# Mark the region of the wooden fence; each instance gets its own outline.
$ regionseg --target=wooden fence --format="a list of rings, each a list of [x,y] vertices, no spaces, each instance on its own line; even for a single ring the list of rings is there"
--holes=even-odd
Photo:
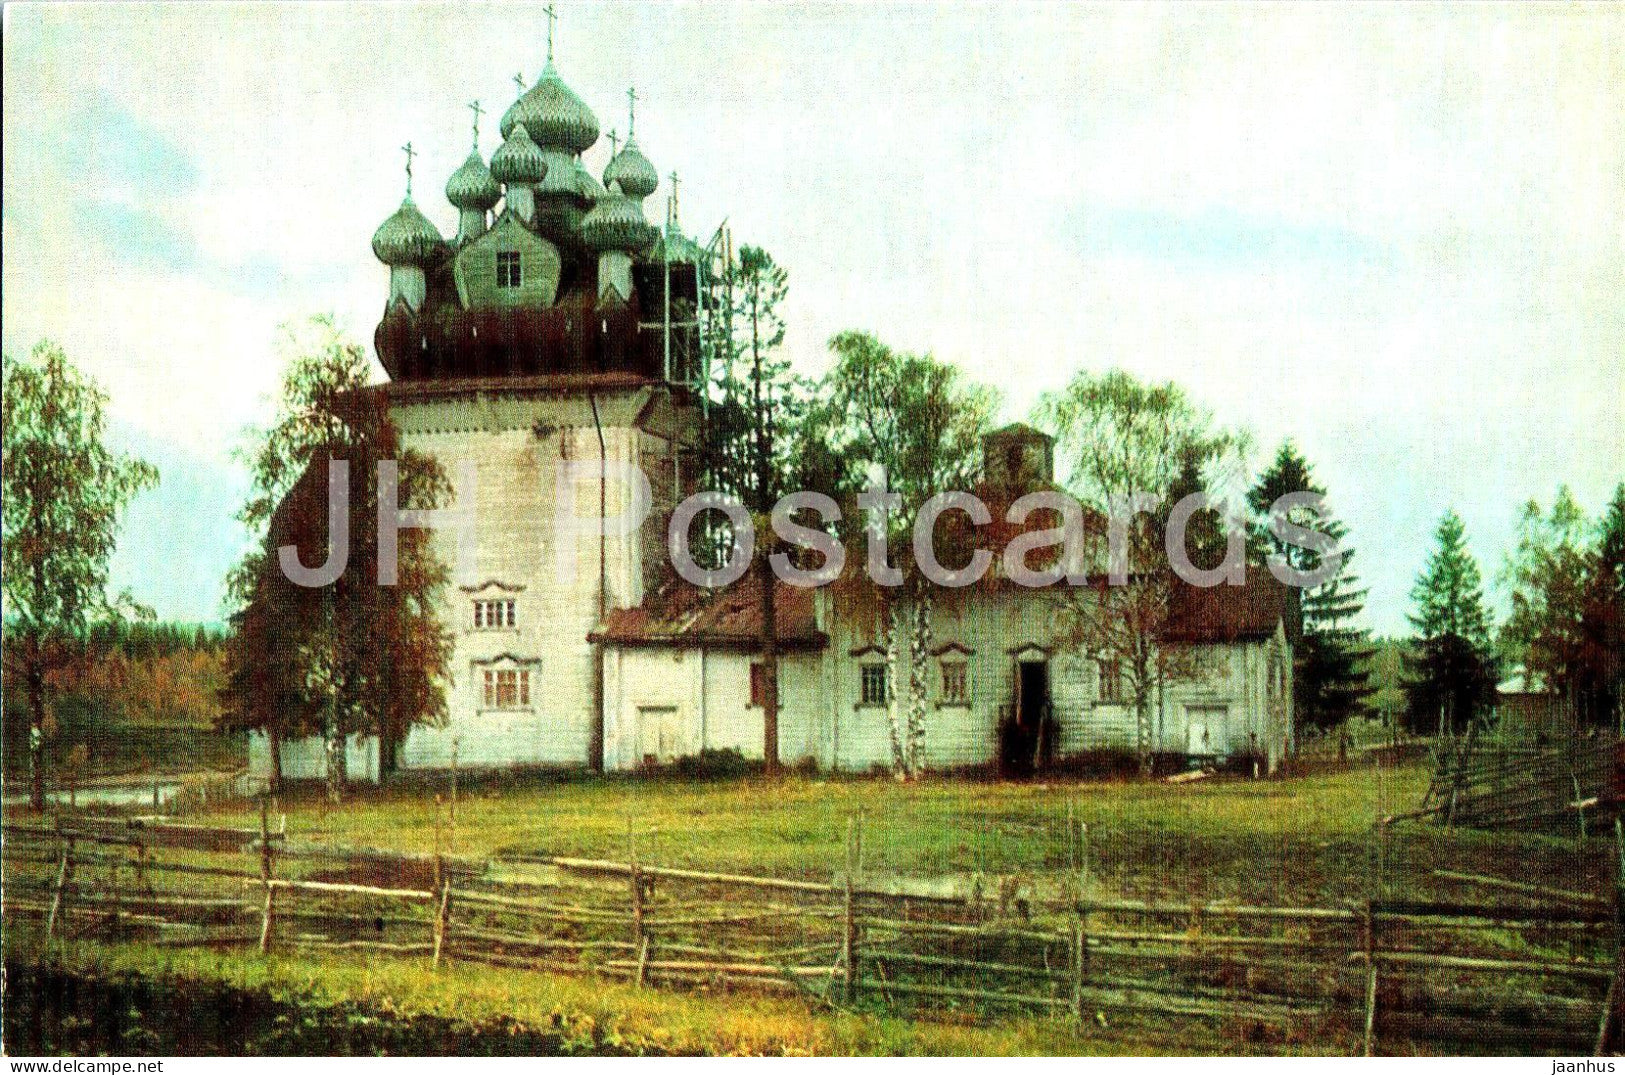
[[[1510,828],[1574,833],[1583,837],[1587,830],[1610,824],[1619,811],[1613,781],[1622,745],[1613,736],[1577,737],[1555,747],[1523,749],[1487,747],[1471,733],[1451,749],[1440,749],[1432,782],[1419,811],[1410,816],[1438,816],[1449,826],[1490,829]]]
[[[1572,1053],[1611,1050],[1621,1035],[1620,901],[1518,881],[1439,871],[1438,880],[1464,889],[1462,901],[1361,900],[1334,907],[1241,906],[1102,898],[1081,874],[1063,876],[1052,890],[865,878],[856,825],[849,827],[845,862],[826,879],[764,877],[644,864],[632,846],[620,860],[546,856],[486,860],[301,843],[273,830],[264,810],[258,828],[226,828],[73,816],[42,825],[5,824],[6,914],[42,918],[45,946],[63,938],[140,935],[157,945],[375,951],[422,958],[437,967],[452,960],[622,978],[638,985],[782,991],[837,1008],[882,1006],[910,1013],[1040,1011],[1089,1022],[1118,1018],[1207,1020],[1256,1042],[1352,1040],[1367,1054],[1389,1048]]]

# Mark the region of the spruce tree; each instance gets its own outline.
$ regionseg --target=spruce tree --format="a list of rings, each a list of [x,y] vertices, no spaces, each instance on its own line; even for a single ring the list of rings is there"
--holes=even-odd
[[[1450,734],[1466,729],[1476,714],[1493,701],[1498,678],[1491,634],[1492,624],[1484,603],[1481,570],[1466,545],[1465,528],[1453,510],[1442,518],[1435,535],[1437,546],[1411,593],[1417,611],[1409,617],[1418,637],[1413,653],[1407,656],[1406,692],[1411,730],[1424,734],[1439,732]]]
[[[1346,546],[1347,527],[1334,518],[1294,512],[1289,520],[1334,537],[1343,553],[1337,572],[1327,582],[1302,592],[1303,633],[1295,661],[1295,719],[1299,727],[1333,728],[1366,709],[1365,700],[1373,693],[1367,670],[1372,651],[1368,630],[1355,625],[1368,593],[1350,567],[1354,552]],[[1280,555],[1297,571],[1312,571],[1322,563],[1320,553],[1285,543],[1270,531],[1268,524],[1274,503],[1287,494],[1305,492],[1325,497],[1325,489],[1314,480],[1312,468],[1290,440],[1283,442],[1271,467],[1261,476],[1247,497],[1256,519],[1251,544],[1256,559]]]

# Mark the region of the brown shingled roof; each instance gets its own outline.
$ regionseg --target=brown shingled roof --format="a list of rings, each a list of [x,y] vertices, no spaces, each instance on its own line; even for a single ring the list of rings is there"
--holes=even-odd
[[[1299,591],[1278,581],[1266,568],[1248,565],[1245,584],[1239,587],[1223,584],[1208,588],[1199,588],[1176,579],[1172,583],[1168,621],[1162,633],[1164,641],[1194,643],[1228,642],[1268,638],[1284,620],[1288,638],[1296,642],[1301,626]]]
[[[677,581],[647,599],[641,606],[611,611],[603,630],[588,636],[591,641],[623,646],[704,646],[753,650],[759,648],[761,619],[759,582],[753,573],[731,586],[713,591]],[[828,638],[817,626],[812,590],[777,582],[775,595],[779,648],[786,650],[822,649]]]

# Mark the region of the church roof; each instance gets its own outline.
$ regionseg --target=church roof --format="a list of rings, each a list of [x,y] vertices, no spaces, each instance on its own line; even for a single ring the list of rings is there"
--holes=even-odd
[[[728,587],[713,591],[678,581],[648,598],[642,606],[610,612],[604,629],[591,635],[589,640],[622,646],[701,646],[752,651],[759,647],[761,622],[760,581],[752,574]],[[813,591],[776,581],[775,606],[779,646],[787,650],[823,649],[829,638],[817,627]]]
[[[497,204],[501,193],[491,172],[476,149],[472,151],[467,159],[448,179],[445,192],[449,201],[459,209],[489,210]]]
[[[542,182],[551,170],[542,150],[533,140],[526,127],[517,124],[505,137],[505,141],[493,155],[490,170],[493,177],[504,184],[515,183],[525,184]]]
[[[397,211],[384,221],[374,234],[372,241],[373,251],[380,261],[392,266],[405,265],[422,265],[430,261],[444,244],[444,240],[436,228],[417,208],[409,195]]]
[[[500,126],[501,135],[506,139],[515,126],[523,125],[538,145],[563,148],[573,153],[583,152],[597,142],[599,131],[598,119],[587,104],[564,83],[549,60],[536,84],[516,101],[503,116]]]
[[[657,230],[646,221],[638,204],[620,192],[619,188],[611,188],[594,206],[581,223],[582,237],[589,246],[601,251],[640,251],[649,247],[657,237]]]
[[[603,182],[606,187],[618,182],[623,193],[634,199],[641,200],[651,195],[658,186],[659,178],[652,163],[641,152],[634,139],[629,138],[624,146],[608,164],[603,174]]]

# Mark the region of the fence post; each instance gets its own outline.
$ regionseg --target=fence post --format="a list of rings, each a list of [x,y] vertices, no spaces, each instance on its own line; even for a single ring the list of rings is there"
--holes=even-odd
[[[1615,819],[1615,834],[1619,857],[1614,896],[1615,969],[1605,999],[1593,1055],[1601,1056],[1605,1054],[1625,1023],[1625,829],[1620,820]]]
[[[1364,911],[1364,945],[1368,967],[1363,1045],[1363,1055],[1367,1057],[1373,1056],[1375,1024],[1377,1003],[1378,969],[1376,955],[1376,928],[1373,901],[1367,899]]]
[[[437,969],[441,966],[446,937],[449,926],[451,891],[449,880],[441,885],[441,899],[433,930],[433,966]]]
[[[441,888],[444,880],[444,873],[442,843],[442,812],[443,800],[441,794],[436,794],[434,810],[433,845],[434,849],[433,866],[433,887],[437,889]]]
[[[268,799],[262,796],[260,815],[260,874],[265,893],[259,948],[262,955],[269,953],[273,934],[274,914],[273,855],[270,838],[268,810]]]
[[[72,870],[73,848],[73,839],[70,833],[64,838],[59,835],[62,840],[58,875],[54,887],[54,892],[47,923],[47,929],[44,943],[47,948],[53,939],[59,914],[65,915],[65,892],[68,877]]]
[[[644,889],[632,824],[629,816],[627,827],[629,866],[628,870],[633,928],[634,951],[638,954],[635,976],[635,985],[641,988],[646,982],[649,945],[645,924]]]
[[[845,980],[845,997],[850,1002],[856,996],[858,985],[858,939],[855,909],[855,878],[857,841],[859,837],[854,814],[849,816],[848,820],[844,880],[844,927],[842,953],[842,961]]]

